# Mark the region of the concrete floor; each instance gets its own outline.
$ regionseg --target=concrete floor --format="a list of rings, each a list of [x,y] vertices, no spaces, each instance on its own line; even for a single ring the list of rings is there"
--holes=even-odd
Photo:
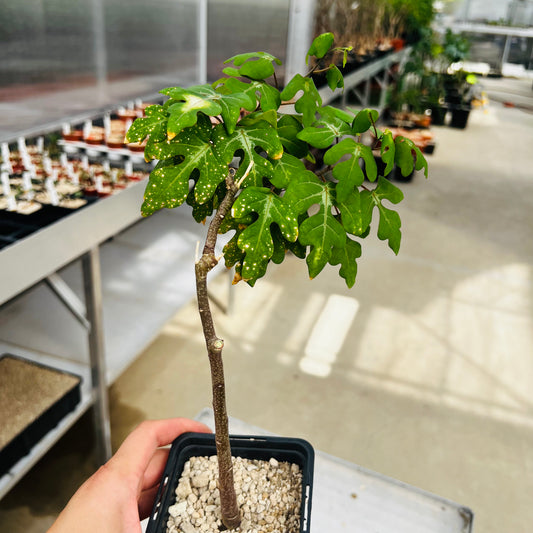
[[[473,509],[476,533],[530,533],[533,521],[533,247],[530,234],[533,227],[533,114],[522,108],[506,108],[494,101],[488,108],[475,110],[465,131],[436,127],[437,149],[429,159],[430,180],[418,175],[411,183],[399,184],[407,197],[399,209],[402,219],[403,241],[398,258],[377,237],[365,240],[356,286],[349,291],[332,267],[310,282],[304,262],[290,256],[253,289],[241,284],[234,288],[235,306],[231,316],[215,310],[219,336],[224,337],[230,415],[279,434],[307,437],[316,448],[448,498]],[[163,329],[159,337],[112,386],[110,393],[113,442],[115,448],[141,419],[195,415],[210,402],[208,366],[194,302],[189,303]],[[44,531],[79,483],[92,471],[92,438],[90,417],[86,415],[0,503],[0,531],[35,533]],[[224,298],[228,287],[224,276],[211,285],[215,294]]]

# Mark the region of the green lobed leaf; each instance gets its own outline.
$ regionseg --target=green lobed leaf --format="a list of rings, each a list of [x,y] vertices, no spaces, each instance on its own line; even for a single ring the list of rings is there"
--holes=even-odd
[[[309,151],[307,143],[298,139],[297,135],[303,128],[300,120],[295,115],[283,115],[279,120],[277,125],[278,135],[283,146],[286,152],[298,158],[302,158],[306,156]]]
[[[275,70],[273,63],[281,65],[281,61],[274,56],[265,52],[253,52],[249,53],[239,54],[224,61],[224,64],[233,62],[234,66],[240,68],[228,67],[224,68],[223,72],[231,76],[242,77],[246,77],[255,80],[263,80],[273,75]]]
[[[215,126],[212,138],[214,145],[222,160],[226,165],[230,163],[237,152],[242,152],[243,156],[238,170],[235,177],[236,182],[243,177],[250,163],[253,162],[251,169],[242,186],[247,187],[251,185],[261,186],[264,177],[270,178],[274,174],[271,162],[257,152],[264,149],[269,158],[275,160],[281,158],[283,154],[283,147],[277,133],[277,130],[264,121],[247,127],[238,126],[232,134],[228,135],[222,125]]]
[[[358,112],[353,120],[352,125],[352,131],[354,135],[359,135],[367,131],[378,119],[379,116],[378,111],[366,108]]]
[[[357,236],[361,236],[366,232],[371,221],[371,216],[373,205],[369,205],[370,209],[370,218],[367,212],[364,211],[365,205],[362,201],[361,194],[358,189],[354,189],[350,195],[342,201],[340,201],[336,198],[335,204],[339,210],[342,224],[346,231],[346,232]]]
[[[361,244],[347,237],[344,246],[334,248],[329,262],[332,266],[341,265],[339,272],[340,276],[345,279],[348,288],[352,288],[355,283],[357,272],[357,264],[356,259],[361,256]]]
[[[226,244],[223,249],[224,258],[226,267],[229,268],[233,267],[238,263],[242,265],[243,260],[245,255],[243,251],[238,247],[238,241],[240,234],[242,230],[238,230]]]
[[[334,37],[333,33],[324,33],[316,37],[313,41],[306,55],[306,65],[310,56],[314,56],[318,59],[322,59],[331,48],[334,42]]]
[[[307,172],[304,163],[299,159],[285,152],[281,158],[273,163],[274,168],[274,172],[273,176],[270,180],[273,186],[279,189],[286,189],[290,183],[299,180],[301,176]]]
[[[315,115],[318,109],[322,104],[322,100],[313,80],[297,73],[289,82],[280,94],[283,101],[288,101],[295,97],[295,95],[300,91],[304,92],[295,103],[295,110],[303,115],[303,126],[311,126],[315,119]]]
[[[170,159],[175,170],[171,181],[158,180],[148,184],[145,194],[145,202],[150,199],[150,205],[155,206],[165,203],[155,210],[168,206],[169,198],[179,198],[174,191],[174,182],[187,183],[195,170],[200,174],[194,189],[197,203],[202,204],[209,200],[215,192],[219,184],[226,179],[227,165],[221,160],[212,143],[204,141],[198,134],[198,128],[194,127],[184,130],[170,141],[165,141],[145,147],[145,159]],[[177,162],[175,156],[181,156],[181,161]],[[166,173],[171,173],[167,169]]]
[[[414,167],[417,170],[424,169],[424,174],[427,179],[428,175],[428,165],[426,160],[419,148],[414,143],[412,140],[402,136],[399,136],[394,139],[395,147],[395,162],[400,169],[403,176],[407,176],[412,172]]]
[[[310,277],[314,278],[318,275],[329,261],[334,247],[342,246],[346,237],[346,232],[341,224],[332,214],[332,210],[335,205],[335,184],[321,182],[312,172],[308,171],[301,175],[298,181],[290,184],[284,198],[298,215],[305,213],[313,205],[318,205],[318,212],[304,219],[300,226],[299,242],[305,246],[311,246],[306,260]]]
[[[326,73],[326,78],[329,88],[333,91],[338,88],[344,89],[344,79],[342,74],[340,70],[336,66],[332,64],[329,68]]]
[[[331,117],[327,120],[322,120],[316,121],[312,127],[307,127],[297,134],[297,138],[310,144],[311,146],[319,148],[327,148],[332,145],[335,140],[345,135],[349,135],[351,132],[350,128],[345,122],[338,118],[334,117]]]
[[[351,127],[352,122],[355,117],[354,113],[349,110],[337,108],[332,106],[324,106],[319,109],[319,112],[321,119],[339,119]]]
[[[192,207],[192,214],[197,223],[204,223],[208,217],[212,215],[213,211],[217,209],[225,196],[227,190],[225,182],[221,182],[216,189],[215,194],[204,203],[200,204],[196,200],[194,187],[190,189],[189,193],[186,199],[186,203]],[[198,180],[198,176],[194,176],[195,184]]]
[[[243,117],[239,122],[239,126],[251,126],[257,124],[261,122],[266,122],[275,128],[277,127],[277,112],[272,109],[267,111],[257,111],[249,114]]]
[[[197,123],[197,116],[199,112],[212,116],[221,115],[222,109],[219,104],[202,95],[202,90],[210,86],[199,86],[186,89],[178,87],[164,89],[160,92],[170,97],[174,103],[167,108],[169,115],[167,126],[167,135],[169,139],[172,139],[185,128],[192,126]]]
[[[382,175],[386,176],[392,171],[394,167],[395,157],[395,145],[394,140],[392,134],[390,130],[386,130],[383,134],[381,138],[381,157],[386,166]]]
[[[288,204],[281,198],[266,188],[258,187],[248,187],[241,192],[232,207],[231,214],[233,218],[238,219],[251,213],[257,213],[258,218],[243,230],[238,239],[238,246],[246,254],[242,263],[241,277],[245,280],[254,280],[264,275],[268,263],[274,252],[274,244],[271,231],[272,224],[276,224],[285,238],[290,241],[295,241],[298,236],[298,220]]]
[[[146,117],[136,118],[128,130],[126,137],[126,142],[135,142],[140,143],[149,135],[154,141],[163,141],[166,137],[168,117],[169,114],[166,109],[159,105],[154,105],[146,108],[145,113]]]
[[[332,216],[331,210],[327,208],[333,204],[326,200],[328,193],[324,191],[324,200],[317,213],[304,220],[300,227],[300,235],[299,240],[301,244],[310,246],[310,250],[306,260],[308,267],[309,275],[311,279],[317,276],[323,269],[329,261],[333,252],[333,248],[341,246],[346,233],[339,222]]]
[[[185,200],[189,192],[189,183],[188,176],[185,176],[178,165],[174,165],[170,159],[165,161],[160,161],[150,175],[149,179],[144,195],[144,201],[141,207],[141,214],[146,217],[163,208],[173,208],[182,204]]]
[[[380,176],[378,179],[378,184],[375,190],[371,193],[374,204],[378,207],[380,215],[378,230],[378,238],[381,240],[388,240],[388,246],[398,255],[401,239],[401,221],[398,213],[383,206],[382,201],[387,200],[394,204],[397,204],[402,201],[403,197],[402,191],[385,178]]]
[[[324,163],[328,165],[332,165],[345,156],[349,156],[349,158],[338,163],[334,167],[332,172],[334,177],[340,182],[337,185],[337,197],[339,201],[344,201],[354,189],[362,185],[365,176],[360,166],[360,160],[364,160],[366,173],[369,180],[374,181],[377,176],[377,166],[371,148],[361,143],[356,142],[353,138],[346,138],[341,141],[328,150],[324,155]]]

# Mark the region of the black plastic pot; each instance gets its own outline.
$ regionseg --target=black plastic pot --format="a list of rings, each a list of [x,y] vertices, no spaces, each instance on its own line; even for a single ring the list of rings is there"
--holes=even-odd
[[[430,107],[431,111],[431,124],[436,126],[444,125],[446,117],[447,111],[447,107],[435,105]]]
[[[471,108],[467,106],[455,106],[451,108],[451,115],[450,126],[455,128],[464,129],[466,128]]]
[[[308,533],[310,529],[311,506],[313,482],[314,460],[314,451],[311,445],[306,441],[301,439],[265,436],[230,436],[230,443],[233,456],[251,459],[268,460],[274,458],[279,461],[285,461],[299,465],[302,471],[302,502],[300,512],[300,533]],[[172,445],[169,456],[147,528],[146,533],[165,533],[169,514],[167,509],[175,503],[175,491],[185,463],[192,457],[201,456],[211,456],[216,454],[215,438],[214,434],[192,433],[185,433],[176,439]]]

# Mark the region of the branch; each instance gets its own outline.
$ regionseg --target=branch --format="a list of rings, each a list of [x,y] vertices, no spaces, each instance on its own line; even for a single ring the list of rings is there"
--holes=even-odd
[[[196,285],[198,306],[210,364],[211,372],[214,416],[215,420],[215,434],[219,472],[219,488],[223,523],[229,529],[236,529],[241,523],[240,513],[237,503],[234,485],[233,470],[229,437],[229,429],[226,402],[224,373],[222,359],[223,340],[217,337],[210,308],[207,287],[207,274],[217,265],[218,261],[214,254],[219,229],[222,221],[232,207],[238,188],[233,180],[235,169],[230,169],[226,178],[227,192],[210,223],[202,255],[195,265]]]

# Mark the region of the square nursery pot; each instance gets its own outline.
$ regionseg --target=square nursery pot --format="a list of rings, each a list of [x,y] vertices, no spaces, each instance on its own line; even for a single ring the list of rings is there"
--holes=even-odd
[[[454,128],[462,129],[466,128],[471,108],[470,106],[461,105],[459,106],[453,106],[451,110],[451,117],[450,126]]]
[[[296,464],[300,467],[302,474],[302,500],[300,508],[300,533],[309,533],[310,523],[314,462],[314,451],[311,445],[303,439],[266,436],[230,436],[230,443],[233,457],[238,457],[268,461],[272,458],[277,460]],[[175,504],[175,492],[185,463],[192,457],[211,456],[216,455],[215,434],[193,433],[184,433],[173,442],[162,479],[147,526],[146,533],[166,533],[169,516],[169,507]]]

